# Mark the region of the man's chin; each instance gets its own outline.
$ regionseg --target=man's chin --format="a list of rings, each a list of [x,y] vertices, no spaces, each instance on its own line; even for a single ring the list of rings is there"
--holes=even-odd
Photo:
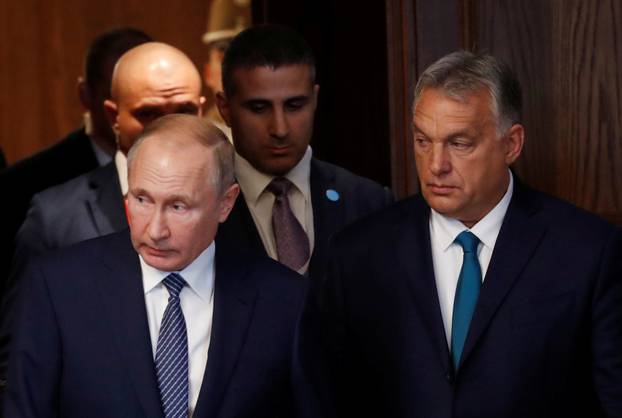
[[[169,251],[157,250],[150,249],[145,251],[141,251],[141,255],[145,263],[154,268],[158,270],[165,271],[175,271],[180,270],[176,267],[180,264],[179,263],[175,256],[173,252]]]

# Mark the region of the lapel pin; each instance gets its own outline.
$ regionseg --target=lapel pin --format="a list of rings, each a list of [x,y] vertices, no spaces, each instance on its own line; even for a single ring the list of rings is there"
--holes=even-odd
[[[326,189],[326,197],[331,201],[335,202],[339,200],[340,199],[340,195],[339,194],[336,190],[332,189],[328,189],[327,191]]]

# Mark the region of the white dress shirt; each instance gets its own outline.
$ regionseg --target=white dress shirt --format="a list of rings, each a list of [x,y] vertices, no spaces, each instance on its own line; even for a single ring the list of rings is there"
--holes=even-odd
[[[189,393],[188,397],[190,417],[194,411],[198,398],[207,362],[211,334],[213,310],[214,282],[215,271],[214,266],[215,243],[213,243],[205,250],[187,267],[178,273],[183,277],[187,284],[180,292],[180,302],[186,323],[188,346]],[[157,348],[157,344],[162,318],[168,302],[169,293],[162,281],[171,272],[163,272],[148,265],[140,258],[146,307],[154,361]]]
[[[454,242],[456,238],[462,231],[469,230],[480,240],[478,247],[478,257],[482,274],[482,281],[484,280],[501,226],[512,196],[513,188],[513,178],[510,171],[510,179],[507,191],[497,205],[476,224],[470,229],[458,220],[444,216],[432,209],[429,223],[433,266],[441,312],[448,345],[451,343],[452,320],[454,299],[460,271],[463,259],[463,251],[460,245]]]
[[[273,194],[265,189],[275,177],[259,171],[258,172],[247,160],[235,153],[235,173],[243,195],[267,253],[272,259],[279,260],[272,226],[272,210],[275,198]],[[313,251],[314,243],[313,212],[312,208],[310,186],[310,164],[313,152],[309,146],[300,162],[284,176],[293,183],[294,187],[290,188],[288,195],[290,206],[296,218],[303,228],[309,239],[310,255]],[[304,274],[308,268],[308,262],[297,272]]]
[[[122,195],[126,197],[129,189],[128,181],[128,177],[127,158],[120,150],[117,150],[114,157],[115,159],[115,164],[119,181],[121,187]]]

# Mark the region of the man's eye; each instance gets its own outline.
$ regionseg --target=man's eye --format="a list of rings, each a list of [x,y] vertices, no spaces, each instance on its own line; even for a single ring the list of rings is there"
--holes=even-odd
[[[267,108],[267,105],[260,103],[252,103],[247,106],[250,111],[254,113],[260,113],[264,112]]]
[[[299,110],[304,107],[307,102],[304,100],[298,100],[294,101],[288,102],[286,104],[286,109],[290,111],[294,111]]]
[[[180,203],[176,203],[172,205],[172,208],[176,211],[182,211],[186,209],[186,206],[183,204]]]
[[[466,150],[470,148],[471,144],[467,142],[461,141],[453,141],[452,140],[451,145],[454,149],[461,150]]]
[[[427,138],[415,137],[415,142],[417,146],[423,147],[429,145],[429,141],[430,142]]]

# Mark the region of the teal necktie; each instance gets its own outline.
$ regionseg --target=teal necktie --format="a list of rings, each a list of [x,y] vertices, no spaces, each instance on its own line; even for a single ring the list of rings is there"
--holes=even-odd
[[[476,305],[481,285],[481,270],[477,256],[477,251],[479,240],[474,234],[468,231],[464,231],[458,235],[455,241],[463,248],[463,261],[459,276],[454,300],[452,324],[451,346],[452,358],[455,369],[457,370],[470,324]]]

